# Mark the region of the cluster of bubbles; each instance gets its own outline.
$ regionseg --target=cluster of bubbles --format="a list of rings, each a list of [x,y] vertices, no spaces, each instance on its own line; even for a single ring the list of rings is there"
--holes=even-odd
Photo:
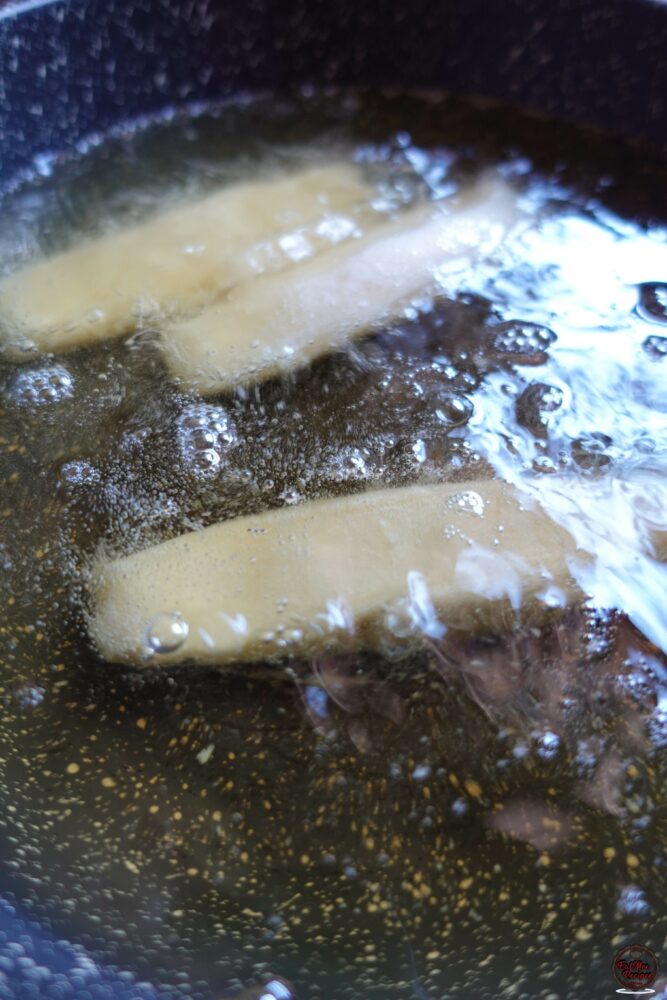
[[[201,402],[194,402],[187,405],[177,419],[177,437],[180,454],[187,467],[196,475],[203,478],[211,478],[219,472],[224,456],[237,441],[236,430],[228,414],[221,406],[211,405]]]
[[[50,939],[39,932],[34,922],[29,923],[19,917],[14,907],[0,899],[0,995],[3,1000],[26,1000],[36,998],[47,1000],[167,1000],[148,982],[139,982],[131,972],[103,966],[92,960],[81,946],[73,946],[64,941]],[[184,1000],[185,993],[177,997],[174,993],[168,1000]]]
[[[15,405],[23,407],[39,407],[47,405],[57,405],[73,397],[75,384],[72,374],[63,366],[59,364],[52,364],[47,366],[32,368],[21,368],[14,372],[7,384],[5,390],[5,397]]]
[[[638,316],[650,323],[667,325],[667,283],[644,283],[639,286],[639,298],[636,309]],[[643,348],[650,358],[657,361],[667,357],[667,335],[651,334],[643,342]]]
[[[556,340],[556,335],[550,328],[536,323],[513,319],[497,325],[493,338],[493,350],[500,360],[508,364],[527,366],[537,366],[545,364],[548,358],[548,350]]]

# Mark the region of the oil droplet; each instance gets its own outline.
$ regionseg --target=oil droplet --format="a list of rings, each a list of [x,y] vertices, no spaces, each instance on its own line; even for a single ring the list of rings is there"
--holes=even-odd
[[[189,628],[186,622],[176,613],[165,613],[156,617],[149,627],[147,637],[148,644],[153,653],[164,654],[174,652],[185,642],[189,632]]]

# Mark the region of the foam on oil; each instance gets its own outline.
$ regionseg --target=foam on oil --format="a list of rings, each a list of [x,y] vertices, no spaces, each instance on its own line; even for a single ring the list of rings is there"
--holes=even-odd
[[[518,190],[523,216],[502,257],[441,274],[443,297],[414,303],[402,320],[294,376],[204,401],[180,392],[165,372],[150,328],[103,347],[2,366],[2,663],[2,887],[66,934],[163,986],[169,995],[213,999],[274,975],[294,981],[298,996],[343,997],[496,994],[499,981],[521,968],[546,996],[600,995],[608,986],[589,949],[627,936],[659,949],[659,859],[663,851],[667,700],[664,687],[667,416],[667,208],[664,164],[607,138],[452,99],[332,95],[201,109],[98,143],[70,162],[41,161],[34,182],[15,191],[3,204],[2,264],[6,272],[96,233],[142,218],[163,203],[196,195],[264,170],[346,156],[362,165],[375,184],[377,210],[391,212],[420,198],[448,198],[482,170],[495,171]],[[598,555],[587,607],[564,609],[559,593],[544,591],[547,625],[514,618],[505,634],[472,638],[440,621],[418,577],[408,581],[404,606],[389,609],[383,656],[345,655],[235,675],[126,670],[101,662],[85,640],[83,568],[101,543],[124,552],[235,515],[373,487],[442,480],[467,481],[496,474],[546,503],[551,513]],[[178,646],[188,624],[166,607],[146,639],[155,653]],[[454,501],[474,521],[485,514],[480,495],[466,486]],[[572,504],[567,477],[590,487],[591,506]],[[541,926],[539,963],[528,959],[534,926]]]

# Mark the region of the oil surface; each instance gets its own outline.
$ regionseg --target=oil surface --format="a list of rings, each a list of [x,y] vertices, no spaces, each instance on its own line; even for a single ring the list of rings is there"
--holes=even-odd
[[[203,402],[169,382],[150,329],[101,347],[17,366],[1,361],[2,579],[0,890],[46,927],[177,997],[216,1000],[280,975],[300,1000],[387,997],[599,998],[613,993],[610,966],[614,951],[637,940],[665,956],[667,683],[667,549],[667,168],[618,141],[501,109],[442,98],[312,96],[196,110],[99,142],[62,161],[39,160],[34,182],[5,200],[1,256],[6,270],[142,216],[166,199],[197,194],[265,169],[349,156],[373,176],[381,211],[424,197],[447,198],[483,170],[497,171],[518,190],[525,219],[505,256],[443,277],[443,297],[415,304],[402,320],[293,377]],[[132,670],[102,662],[86,640],[83,571],[100,542],[126,551],[224,518],[377,485],[476,479],[496,474],[547,501],[554,515],[600,555],[586,607],[552,609],[540,623],[517,616],[502,635],[389,636],[382,656],[334,655],[310,664],[293,659],[230,670]],[[589,484],[594,514],[568,505],[567,475]]]

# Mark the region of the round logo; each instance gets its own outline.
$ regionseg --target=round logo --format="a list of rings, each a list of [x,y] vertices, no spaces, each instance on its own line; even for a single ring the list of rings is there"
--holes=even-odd
[[[654,992],[652,988],[658,974],[658,962],[656,956],[650,949],[638,944],[633,944],[622,949],[615,955],[612,966],[613,975],[620,988],[617,992],[632,994],[650,993]]]

